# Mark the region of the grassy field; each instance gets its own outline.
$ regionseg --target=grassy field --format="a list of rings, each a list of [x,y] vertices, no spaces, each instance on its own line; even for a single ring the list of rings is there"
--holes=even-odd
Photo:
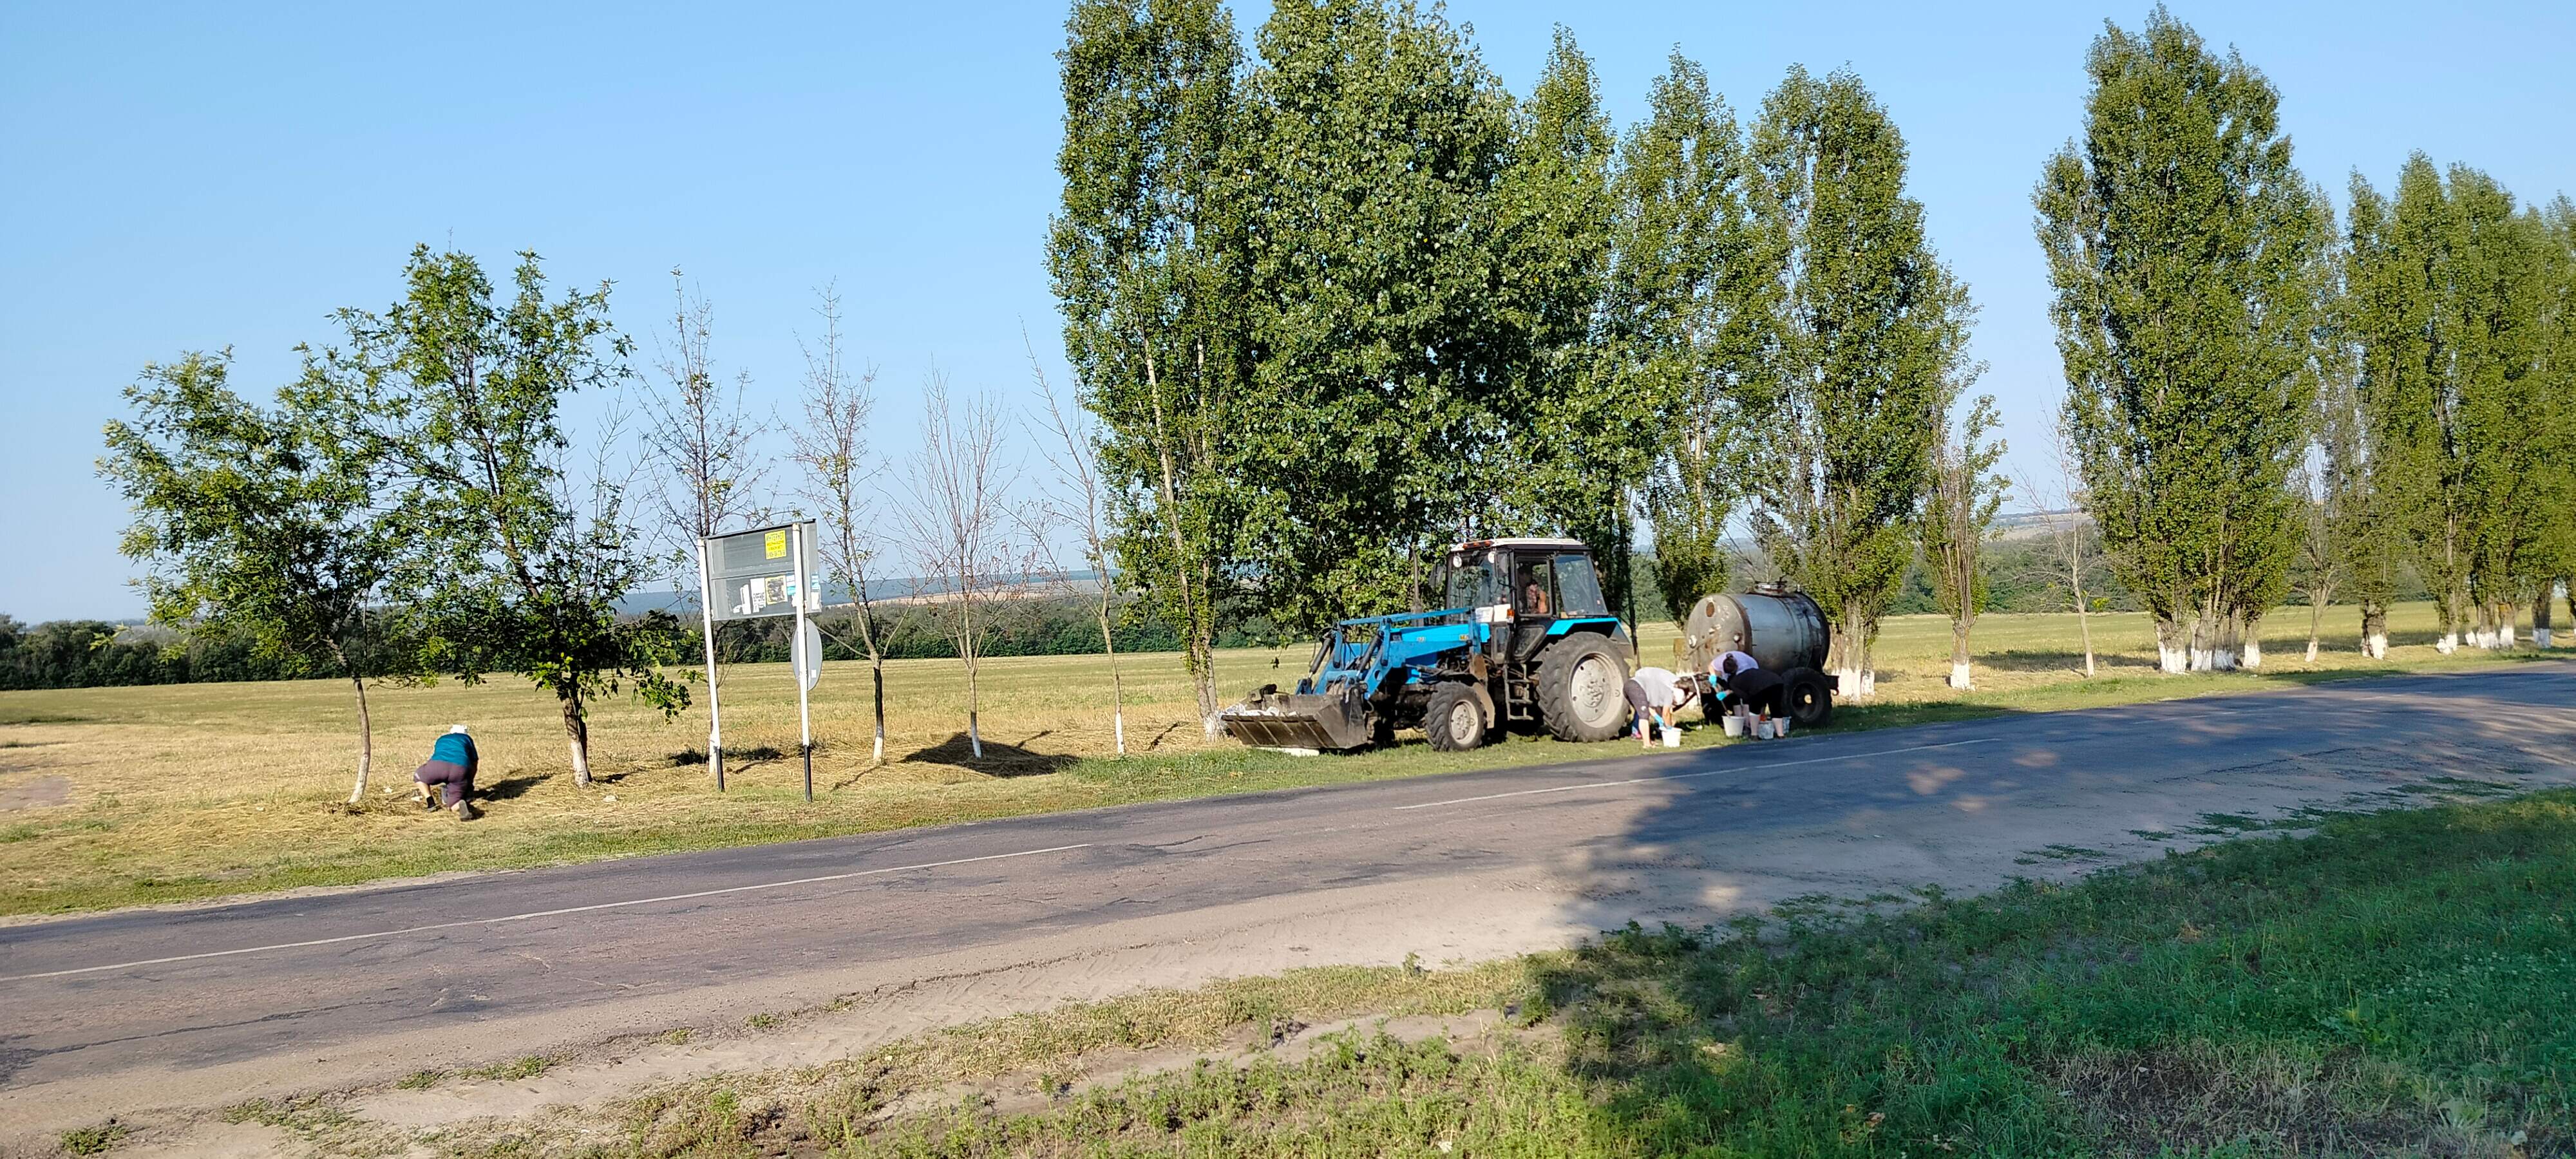
[[[1108,666],[1098,656],[991,660],[981,687],[987,758],[966,754],[962,680],[953,661],[905,661],[889,665],[889,762],[870,762],[865,665],[831,664],[815,694],[817,801],[802,801],[793,689],[783,665],[740,666],[724,672],[732,792],[718,795],[702,762],[706,718],[696,711],[671,724],[626,702],[601,705],[593,717],[595,788],[574,787],[554,705],[516,680],[376,691],[377,786],[362,809],[343,807],[354,765],[353,713],[345,686],[323,681],[0,693],[0,914],[68,911],[468,869],[495,868],[795,838],[1192,795],[1369,779],[1618,753],[1616,746],[1575,747],[1527,737],[1471,754],[1433,754],[1415,737],[1387,752],[1302,759],[1201,740],[1176,656],[1124,656],[1131,757],[1111,760]],[[2485,652],[2436,657],[2429,604],[2396,609],[2389,661],[2370,662],[2353,650],[2354,612],[2332,610],[2330,648],[2314,667],[2301,662],[2307,615],[2287,608],[2267,621],[2265,672],[2175,677],[2155,674],[2149,625],[2138,614],[2094,617],[2102,675],[2082,678],[2073,616],[1986,616],[1977,629],[1979,691],[1963,695],[1946,688],[1948,623],[1936,617],[1900,617],[1885,628],[1877,702],[1842,709],[1836,729],[2118,703],[2405,670],[2503,663]],[[483,755],[487,817],[469,825],[410,805],[408,775],[440,731],[457,721],[472,725]],[[1308,649],[1223,653],[1219,683],[1227,696],[1302,673]],[[1670,656],[1671,627],[1648,624],[1640,649],[1649,660]],[[745,763],[742,754],[761,748],[785,755]],[[1708,729],[1691,743],[1721,743]]]
[[[457,1157],[813,1154],[958,1159],[1005,1155],[1250,1156],[2011,1156],[2576,1155],[2576,931],[2564,900],[2576,891],[2576,791],[2508,799],[2502,782],[2462,776],[2439,785],[2456,803],[2423,810],[2314,818],[2309,836],[2252,835],[2069,883],[2020,882],[1983,897],[1804,901],[1722,931],[1620,930],[1578,949],[1450,970],[1325,968],[1140,995],[949,1029],[819,1065],[663,1083],[611,1104],[400,1138],[343,1112],[347,1095],[258,1110],[331,1154],[413,1146]],[[1389,1035],[1384,1017],[1452,1015],[1473,1033]],[[1356,1025],[1285,1050],[1266,1045],[1356,1014]]]

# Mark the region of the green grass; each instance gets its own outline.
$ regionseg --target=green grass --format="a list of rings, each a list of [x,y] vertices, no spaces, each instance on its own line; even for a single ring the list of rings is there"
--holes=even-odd
[[[1928,892],[1911,908],[1809,905],[1719,931],[1625,929],[1578,950],[1451,972],[1393,969],[1234,982],[1187,995],[1151,995],[951,1030],[868,1057],[782,1076],[734,1076],[655,1091],[627,1104],[606,1155],[767,1154],[786,1142],[849,1156],[1150,1155],[1718,1156],[2576,1154],[2576,791],[2322,820],[2309,837],[2247,837],[2062,884],[2025,882],[1973,899]],[[1204,1064],[1081,1089],[1050,1078],[1078,1072],[1082,1051],[1260,1039],[1266,1029],[1407,992],[1411,1009],[1504,1009],[1540,1030],[1471,1043],[1348,1035],[1301,1063]],[[1035,1073],[1052,1099],[1006,1114],[973,1092],[952,1106],[901,1110],[897,1098],[963,1076]],[[506,1148],[449,1141],[456,1154],[538,1153],[543,1135],[512,1134]]]
[[[58,1141],[60,1149],[64,1154],[74,1156],[87,1156],[103,1154],[115,1146],[131,1133],[130,1126],[113,1119],[104,1123],[62,1132]]]
[[[805,803],[795,760],[748,761],[749,753],[794,751],[795,699],[781,664],[727,668],[725,720],[735,755],[730,792],[716,793],[702,760],[704,717],[666,723],[625,701],[599,705],[592,726],[597,785],[576,788],[565,770],[559,713],[540,694],[508,681],[376,691],[376,786],[358,808],[345,807],[352,747],[347,689],[329,681],[0,692],[0,914],[73,912],[474,869],[503,869],[817,837],[1131,803],[1622,755],[1622,745],[1575,746],[1524,736],[1475,753],[1436,754],[1412,734],[1392,750],[1306,759],[1198,740],[1188,685],[1171,655],[1123,657],[1131,757],[1110,759],[1107,664],[1096,656],[992,660],[983,682],[987,759],[972,759],[957,732],[963,697],[953,662],[903,661],[888,668],[889,762],[873,764],[865,740],[865,666],[832,664],[815,702],[817,801]],[[1946,689],[1948,629],[1939,616],[1891,619],[1879,643],[1879,700],[1840,708],[1832,729],[1842,731],[2278,688],[2392,672],[2470,669],[2537,655],[2434,654],[2429,604],[2394,609],[2392,662],[2367,661],[2345,647],[2303,664],[2305,614],[2288,609],[2266,621],[2271,659],[2264,673],[2156,675],[2144,616],[2095,616],[2102,675],[2082,677],[2071,615],[1986,616],[1977,627],[1979,691]],[[486,817],[469,825],[409,805],[407,772],[431,739],[457,719],[473,723],[485,757]],[[1296,674],[1305,650],[1227,652],[1218,659],[1225,694]],[[1647,624],[1639,649],[1650,661],[1670,654],[1670,625]],[[1689,746],[1722,743],[1713,730],[1697,731]],[[2335,609],[2333,626],[2349,630],[2350,611]]]

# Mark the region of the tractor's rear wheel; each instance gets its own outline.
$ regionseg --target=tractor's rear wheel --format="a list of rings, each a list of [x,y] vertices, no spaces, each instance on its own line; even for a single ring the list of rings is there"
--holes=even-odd
[[[1831,686],[1823,674],[1811,668],[1795,668],[1784,674],[1783,696],[1787,714],[1801,730],[1820,728],[1829,721],[1833,708]]]
[[[1623,689],[1629,674],[1625,660],[1605,638],[1589,633],[1567,636],[1550,646],[1541,658],[1538,679],[1541,711],[1550,732],[1561,741],[1604,742],[1620,734],[1628,710]]]
[[[1487,724],[1480,702],[1469,685],[1456,682],[1444,682],[1434,686],[1427,699],[1423,725],[1432,749],[1443,751],[1469,751],[1482,746]]]

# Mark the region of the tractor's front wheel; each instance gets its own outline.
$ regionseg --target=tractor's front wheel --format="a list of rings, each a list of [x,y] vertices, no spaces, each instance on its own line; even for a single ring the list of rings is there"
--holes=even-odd
[[[1625,661],[1606,638],[1589,633],[1566,636],[1550,646],[1541,658],[1537,681],[1541,708],[1548,730],[1561,741],[1604,742],[1620,734],[1628,710],[1622,689],[1629,675]]]
[[[1432,749],[1443,751],[1469,751],[1482,746],[1486,731],[1486,723],[1480,702],[1469,684],[1444,682],[1433,687],[1427,699],[1423,725]]]

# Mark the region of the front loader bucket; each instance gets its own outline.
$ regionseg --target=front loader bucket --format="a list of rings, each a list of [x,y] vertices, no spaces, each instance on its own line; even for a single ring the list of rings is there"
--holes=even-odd
[[[1371,743],[1371,730],[1365,707],[1357,696],[1348,693],[1302,694],[1263,690],[1220,715],[1230,734],[1254,747],[1316,751],[1356,749]]]

